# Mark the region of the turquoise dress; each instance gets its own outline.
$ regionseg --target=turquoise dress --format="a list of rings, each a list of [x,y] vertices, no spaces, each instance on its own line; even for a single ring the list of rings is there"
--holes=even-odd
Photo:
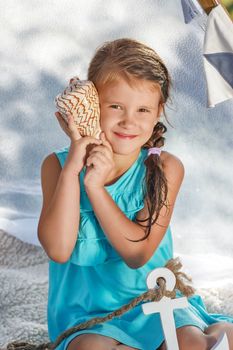
[[[49,339],[53,341],[63,332],[67,329],[97,316],[104,316],[126,304],[136,297],[147,291],[146,278],[151,270],[165,265],[167,261],[173,257],[173,247],[171,230],[169,226],[161,243],[148,262],[143,266],[137,269],[130,269],[109,242],[98,222],[85,190],[83,182],[85,171],[84,168],[80,174],[80,224],[78,238],[70,259],[65,263],[56,263],[50,259],[49,266],[48,321]],[[164,339],[159,313],[148,315],[143,314],[141,305],[138,306],[119,317],[86,330],[78,331],[62,342],[56,349],[62,350],[66,349],[70,341],[78,335],[85,333],[93,333],[111,337],[126,345],[142,350],[154,350],[160,346]],[[144,160],[147,156],[147,149],[142,149],[137,159],[131,167],[113,184],[105,187],[108,192],[125,215],[131,220],[135,220],[137,212],[144,207],[143,192],[145,169]],[[213,314],[208,314],[200,296],[196,295],[189,298],[189,308],[174,310],[175,323],[177,328],[187,325],[193,325],[203,330],[209,325],[221,321],[228,321],[233,323],[233,317]],[[55,151],[62,168],[68,155],[69,147]]]

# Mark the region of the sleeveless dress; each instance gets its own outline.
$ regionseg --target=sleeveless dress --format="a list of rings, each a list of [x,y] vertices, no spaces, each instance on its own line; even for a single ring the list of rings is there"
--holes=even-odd
[[[146,278],[150,271],[158,267],[163,267],[169,259],[173,258],[173,247],[171,231],[171,227],[169,226],[159,246],[147,263],[139,268],[131,270],[111,245],[101,228],[98,222],[87,195],[83,183],[85,168],[80,174],[80,222],[78,238],[70,259],[65,263],[59,263],[49,260],[49,280],[48,307],[47,311],[49,336],[51,341],[55,341],[58,336],[67,329],[95,317],[102,317],[128,303],[134,298],[147,291]],[[141,304],[121,316],[106,322],[75,333],[63,341],[56,349],[61,350],[66,349],[71,340],[82,333],[93,333],[111,337],[124,344],[142,350],[156,350],[164,340],[159,313],[144,315]],[[137,159],[131,167],[113,184],[105,187],[115,202],[128,218],[133,221],[136,217],[137,212],[144,207],[143,194],[144,177],[146,168],[144,163],[148,150],[142,149]],[[221,321],[233,322],[233,317],[208,313],[200,296],[194,295],[188,299],[189,307],[182,309],[174,309],[174,316],[176,328],[188,325],[193,325],[203,330],[209,325]],[[58,158],[63,168],[70,147],[65,147],[54,152]]]

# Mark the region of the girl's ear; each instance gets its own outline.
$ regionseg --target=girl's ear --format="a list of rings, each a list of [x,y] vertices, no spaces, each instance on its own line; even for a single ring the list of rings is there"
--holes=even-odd
[[[161,103],[159,103],[158,113],[158,117],[160,117],[163,112],[164,108],[164,103],[159,102]]]
[[[164,105],[165,104],[160,102],[158,107],[157,118],[155,119],[157,119],[155,123],[155,125],[158,123],[162,113],[163,113]]]

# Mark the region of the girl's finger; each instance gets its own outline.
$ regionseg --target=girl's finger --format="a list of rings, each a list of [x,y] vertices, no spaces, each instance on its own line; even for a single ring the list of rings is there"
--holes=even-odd
[[[93,148],[89,153],[90,155],[98,152],[104,154],[104,155],[107,159],[111,161],[112,159],[112,155],[109,151],[109,150],[106,146],[102,145],[98,146],[93,147]]]
[[[70,137],[70,131],[69,131],[67,123],[61,115],[61,114],[58,113],[60,112],[56,112],[55,114],[60,126],[61,126],[62,129],[67,135],[68,136]]]
[[[103,145],[105,145],[111,152],[112,154],[113,152],[113,150],[111,145],[106,138],[105,133],[102,131],[100,135],[101,140],[103,141]]]
[[[88,166],[89,166],[93,164],[94,165],[102,165],[106,163],[107,164],[109,164],[108,158],[107,160],[105,156],[103,153],[98,152],[98,153],[90,155],[87,159],[86,164]]]
[[[55,115],[59,122],[60,120],[65,122],[66,122],[66,121],[60,112],[55,112]]]
[[[71,114],[68,114],[67,117],[68,127],[70,131],[71,135],[72,138],[76,140],[82,138],[82,137],[79,132]]]
[[[59,123],[67,126],[67,122],[66,121],[63,117],[59,112],[56,112],[55,115]]]

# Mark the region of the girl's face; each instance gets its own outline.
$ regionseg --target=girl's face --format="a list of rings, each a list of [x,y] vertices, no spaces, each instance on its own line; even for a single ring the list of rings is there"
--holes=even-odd
[[[105,133],[107,139],[112,146],[114,154],[115,153],[124,155],[139,151],[144,144],[148,141],[152,134],[154,126],[158,122],[160,114],[162,111],[162,106],[160,102],[161,95],[160,88],[156,88],[152,82],[145,80],[136,80],[137,84],[132,87],[128,84],[124,78],[119,78],[119,80],[111,83],[101,88],[97,87],[100,101],[100,120],[101,128]]]

